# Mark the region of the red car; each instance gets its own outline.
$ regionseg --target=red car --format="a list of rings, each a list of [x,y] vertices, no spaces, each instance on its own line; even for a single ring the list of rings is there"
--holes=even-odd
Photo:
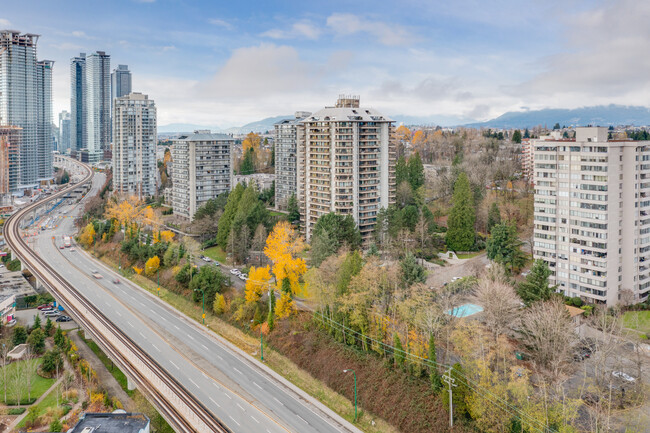
[[[52,308],[52,304],[44,304],[37,307],[38,310],[49,309],[47,308],[51,309]]]

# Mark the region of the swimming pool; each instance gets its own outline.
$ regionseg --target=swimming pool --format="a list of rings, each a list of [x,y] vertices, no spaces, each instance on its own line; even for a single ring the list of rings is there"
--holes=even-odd
[[[456,307],[450,310],[446,311],[446,314],[454,316],[460,318],[466,317],[482,312],[483,308],[481,306],[473,304],[466,304]]]

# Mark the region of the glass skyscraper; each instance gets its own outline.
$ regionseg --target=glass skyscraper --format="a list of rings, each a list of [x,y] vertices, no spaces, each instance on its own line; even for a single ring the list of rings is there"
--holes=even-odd
[[[20,178],[16,190],[38,186],[40,182],[53,179],[51,92],[52,61],[36,61],[36,46],[39,36],[34,34],[21,34],[17,31],[3,30],[0,34],[0,125],[22,127],[22,132],[19,152],[20,158]]]
[[[85,126],[86,114],[86,106],[84,102],[85,84],[85,79],[86,57],[84,52],[78,56],[71,59],[70,69],[71,85],[71,105],[70,134],[70,149],[76,151],[86,148],[86,144],[87,138]]]
[[[110,130],[111,126],[110,113],[111,104],[110,99],[110,56],[101,50],[86,56],[85,86],[84,101],[86,107],[87,146],[90,162],[97,162],[103,159],[103,152],[110,149]]]

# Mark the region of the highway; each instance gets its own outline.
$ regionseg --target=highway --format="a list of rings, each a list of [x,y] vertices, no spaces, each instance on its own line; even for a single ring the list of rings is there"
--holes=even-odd
[[[219,338],[196,322],[184,316],[154,296],[134,285],[92,258],[81,249],[60,249],[63,235],[74,234],[73,220],[83,212],[83,203],[71,206],[61,206],[49,216],[55,218],[56,229],[36,230],[30,246],[124,333],[153,358],[171,375],[197,398],[210,411],[233,432],[359,432],[356,428],[250,357]],[[84,200],[96,194],[104,181],[103,175],[96,175],[90,192]],[[93,270],[99,271],[103,278],[97,279],[91,276]],[[119,279],[119,284],[114,284],[113,279]]]

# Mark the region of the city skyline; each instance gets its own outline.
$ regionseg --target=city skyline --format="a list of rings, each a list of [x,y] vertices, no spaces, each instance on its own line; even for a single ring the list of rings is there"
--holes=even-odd
[[[451,4],[408,2],[398,10],[388,2],[307,4],[269,2],[221,6],[203,2],[181,5],[161,0],[144,2],[123,1],[106,19],[110,26],[88,19],[94,12],[81,2],[67,10],[39,1],[38,13],[23,11],[18,5],[8,5],[0,19],[0,26],[42,34],[38,55],[64,64],[79,52],[108,51],[117,63],[128,64],[135,76],[134,89],[157,96],[161,125],[179,122],[227,127],[302,109],[316,110],[341,93],[361,94],[369,105],[389,115],[431,116],[442,122],[484,120],[512,110],[608,104],[645,105],[650,98],[650,88],[645,81],[649,66],[637,59],[650,42],[644,24],[650,12],[650,6],[626,1],[553,3],[521,3],[509,0],[489,5],[466,1]],[[69,99],[69,71],[54,68],[54,112],[66,109]],[[624,74],[613,81],[616,70]]]

